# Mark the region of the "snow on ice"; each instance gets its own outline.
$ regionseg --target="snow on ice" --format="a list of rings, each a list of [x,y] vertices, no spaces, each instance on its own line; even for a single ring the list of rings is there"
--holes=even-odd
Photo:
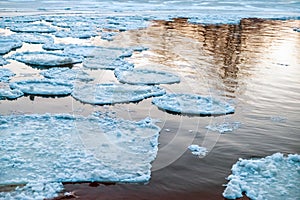
[[[191,152],[193,155],[200,156],[205,156],[207,152],[207,149],[205,147],[201,147],[198,145],[190,145],[188,148]]]
[[[165,94],[164,96],[158,97],[153,98],[152,103],[154,104],[161,109],[171,113],[184,114],[198,115],[203,116],[218,115],[222,115],[234,113],[234,108],[230,105],[228,103],[213,99],[213,98],[209,97],[205,97],[193,94]]]
[[[78,85],[76,84],[73,91],[71,95],[76,99],[84,103],[94,104],[99,105],[111,104],[122,103],[137,102],[149,97],[158,96],[165,94],[165,90],[155,86],[151,86],[143,85],[144,86],[121,84],[90,84]]]
[[[154,85],[157,84],[167,84],[178,83],[180,82],[180,78],[176,75],[168,72],[159,71],[144,69],[121,70],[120,70],[116,69],[115,71],[115,75],[117,78],[121,83],[136,84]]]
[[[259,159],[240,159],[237,163],[232,166],[232,174],[227,178],[229,181],[223,194],[224,198],[232,199],[241,198],[244,194],[251,199],[256,200],[260,200],[264,199],[269,200],[279,200],[283,199],[288,200],[292,200],[297,199],[300,195],[299,181],[300,179],[300,155],[296,154],[290,154],[286,156],[280,153],[274,153],[276,154]]]
[[[83,70],[77,69],[73,69],[58,67],[54,67],[43,71],[39,73],[45,77],[45,78],[63,80],[78,80],[87,82],[92,81],[95,79],[91,77],[90,77],[88,73],[84,72]]]
[[[46,114],[44,115],[18,115],[0,116],[0,142],[1,146],[0,151],[0,185],[26,184],[25,187],[19,187],[11,192],[0,192],[0,199],[38,199],[53,198],[63,189],[62,182],[84,182],[88,181],[111,182],[148,182],[151,176],[151,162],[155,159],[158,148],[158,139],[160,128],[152,123],[150,118],[137,122],[105,117],[86,117],[66,115],[67,114],[53,115]]]

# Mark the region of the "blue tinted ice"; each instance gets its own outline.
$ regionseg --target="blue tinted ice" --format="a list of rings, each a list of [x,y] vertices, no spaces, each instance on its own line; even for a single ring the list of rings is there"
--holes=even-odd
[[[16,33],[18,34],[14,34],[11,36],[17,39],[27,43],[38,44],[42,44],[54,41],[52,37],[48,35],[44,35],[36,33]]]
[[[15,72],[14,74],[10,69],[4,68],[0,68],[0,82],[8,82],[12,76],[15,76]]]
[[[83,70],[77,69],[72,69],[59,67],[55,67],[50,69],[40,72],[41,76],[42,75],[46,78],[52,79],[63,80],[75,80],[86,81],[86,82],[94,80],[94,78],[90,77],[88,73],[84,72]]]
[[[14,32],[18,32],[33,33],[51,33],[56,32],[56,29],[49,26],[48,25],[39,23],[40,24],[26,23],[16,23],[15,25],[10,27],[10,30]]]
[[[16,39],[12,37],[6,36],[0,36],[0,55],[5,54],[9,52],[14,49],[19,48],[22,46],[22,42],[21,41]]]
[[[7,88],[3,88],[5,89],[0,88],[0,100],[4,100],[6,99],[11,100],[16,99],[24,95],[25,94],[21,91],[17,89],[12,90]]]

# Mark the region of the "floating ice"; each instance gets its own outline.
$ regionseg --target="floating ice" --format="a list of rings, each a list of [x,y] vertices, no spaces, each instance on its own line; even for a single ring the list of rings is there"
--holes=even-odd
[[[232,131],[239,128],[241,123],[239,122],[225,122],[221,124],[215,124],[206,126],[207,129],[213,131],[217,131],[221,133],[227,132],[231,132]]]
[[[299,32],[300,32],[300,28],[293,28],[294,31]]]
[[[51,42],[47,42],[49,43],[46,43],[41,47],[45,50],[51,50],[49,51],[56,50],[62,50],[68,45],[60,43],[58,44]]]
[[[117,33],[118,32],[102,32],[101,35],[101,39],[109,41],[112,41],[114,38],[115,35],[116,37]]]
[[[205,147],[201,147],[198,145],[191,145],[187,148],[192,152],[193,155],[200,156],[205,156],[207,152],[207,149]]]
[[[49,52],[21,52],[23,53],[18,53],[14,54],[11,58],[29,65],[40,66],[48,67],[63,66],[70,65],[82,62],[83,58],[78,56],[71,55],[59,53]]]
[[[14,34],[11,36],[15,37],[15,38],[27,43],[38,44],[43,44],[45,43],[52,42],[54,41],[52,37],[48,35],[44,35],[35,33],[36,34],[30,33],[17,33],[19,34]]]
[[[271,121],[276,122],[286,122],[287,120],[287,118],[282,116],[272,116],[270,117]]]
[[[18,23],[11,27],[10,26],[10,30],[14,32],[18,32],[35,33],[51,33],[56,32],[56,29],[49,26],[48,25],[39,23],[40,24],[26,23]]]
[[[152,104],[153,103],[161,109],[165,110],[168,112],[182,114],[187,114],[204,116],[217,115],[222,115],[234,113],[234,108],[227,103],[216,100],[210,97],[203,97],[198,95],[190,94],[167,94],[160,97],[157,97],[152,100]]]
[[[6,54],[7,53],[14,49],[20,48],[22,46],[22,42],[12,37],[10,37],[0,36],[0,55]]]
[[[115,71],[115,75],[117,78],[121,83],[136,84],[144,84],[148,85],[161,84],[167,84],[178,83],[180,82],[180,78],[176,75],[171,73],[160,71],[151,70],[145,69],[140,69],[124,70],[120,70],[116,69]]]
[[[86,82],[94,80],[94,78],[90,77],[89,74],[79,69],[72,69],[66,68],[56,67],[40,72],[41,76],[42,75],[46,78],[52,79],[69,80],[75,80],[86,81]]]
[[[61,182],[92,182],[96,181],[101,182],[145,182],[149,181],[151,174],[151,162],[155,159],[158,148],[158,139],[160,128],[155,125],[148,119],[137,122],[124,120],[120,119],[72,116],[70,115],[49,115],[20,115],[0,116],[0,142],[1,146],[0,151],[0,185],[26,184],[25,188],[18,188],[14,191],[10,192],[0,192],[0,199],[49,199],[57,196],[57,193],[63,189]]]
[[[74,30],[68,31],[63,30],[58,32],[54,35],[57,37],[63,38],[68,37],[76,38],[85,39],[93,37],[98,36],[98,33],[95,31],[78,30]]]
[[[233,165],[232,169],[232,174],[228,178],[229,181],[223,194],[224,198],[232,199],[241,198],[244,192],[248,198],[255,200],[258,199],[275,200],[279,200],[284,199],[289,200],[293,200],[300,196],[300,190],[299,185],[300,175],[299,171],[300,167],[300,155],[296,154],[290,154],[286,157],[280,153],[274,153],[276,154],[259,159],[252,159],[248,160],[244,159],[240,159],[237,163]]]
[[[0,57],[0,66],[6,65],[10,63],[10,62],[6,60],[6,59],[1,56]]]
[[[86,58],[83,62],[83,66],[86,68],[93,69],[108,69],[113,70],[119,68],[126,70],[129,70],[133,68],[134,67],[133,63],[129,63],[129,62],[123,59],[117,59],[112,53],[111,55],[94,57],[90,58]]]
[[[15,72],[14,74],[10,69],[4,68],[0,68],[0,82],[8,82],[10,79],[10,77],[15,76]]]
[[[12,90],[10,89],[4,89],[0,88],[0,100],[4,100],[6,99],[11,100],[16,99],[24,95],[25,94],[21,91],[17,89]]]
[[[44,79],[40,80],[31,80],[14,82],[10,83],[10,87],[13,89],[17,89],[21,90],[24,94],[36,95],[47,96],[62,96],[69,95],[72,91],[72,89],[73,85],[71,84],[59,81],[55,81]]]
[[[116,84],[95,84],[97,85],[90,84],[86,84],[88,85],[75,86],[73,91],[71,95],[76,99],[84,103],[94,104],[98,105],[113,104],[120,103],[137,102],[149,97],[163,95],[165,92],[165,90],[158,87],[152,86],[145,86],[147,85],[141,86],[136,85]]]

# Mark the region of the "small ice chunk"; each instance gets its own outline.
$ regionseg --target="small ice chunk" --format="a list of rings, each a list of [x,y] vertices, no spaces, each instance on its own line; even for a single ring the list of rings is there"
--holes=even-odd
[[[70,65],[82,62],[83,58],[78,56],[66,54],[50,52],[21,52],[23,53],[18,53],[14,54],[11,58],[29,65],[39,66],[50,67],[61,66]]]
[[[155,86],[145,86],[147,85],[140,86],[136,85],[116,84],[86,84],[88,85],[76,86],[75,85],[72,95],[74,98],[84,103],[94,104],[98,105],[113,104],[120,103],[137,102],[149,97],[158,96],[165,94],[165,90]]]
[[[53,42],[54,40],[51,36],[47,35],[44,35],[36,33],[20,33],[16,34],[13,34],[12,37],[13,37],[24,42],[34,44],[42,44],[50,42]]]
[[[70,37],[74,38],[85,39],[93,37],[98,36],[98,33],[95,31],[79,30],[73,30],[65,31],[67,30],[62,30],[56,33],[55,34],[56,37],[63,38]]]
[[[22,91],[25,94],[35,95],[48,96],[62,96],[69,95],[72,91],[73,85],[71,84],[59,81],[55,81],[44,79],[40,79],[42,80],[31,80],[14,82],[10,83],[10,87],[13,89],[17,89]]]
[[[112,41],[117,34],[117,32],[102,32],[101,35],[101,39],[109,41]]]
[[[295,30],[293,31],[300,32],[300,28],[298,27],[296,27],[292,29]]]
[[[300,196],[299,184],[300,176],[299,170],[300,168],[300,155],[296,154],[289,154],[287,157],[280,153],[274,153],[276,154],[259,159],[240,159],[237,163],[232,166],[232,174],[227,178],[229,181],[223,193],[223,197],[230,199],[234,199],[242,197],[244,192],[249,199],[270,199],[279,200],[284,199],[291,200],[296,198]]]
[[[148,85],[163,84],[167,84],[178,83],[180,82],[180,78],[176,75],[168,72],[159,71],[144,69],[121,70],[120,70],[116,69],[115,71],[115,75],[117,78],[121,83],[136,84]]]
[[[213,131],[217,131],[221,133],[228,132],[232,132],[232,131],[237,129],[239,128],[241,123],[239,122],[226,122],[219,124],[215,124],[206,126],[207,129]]]
[[[230,105],[228,103],[216,100],[210,97],[204,97],[199,95],[191,94],[166,94],[160,97],[155,97],[152,101],[157,107],[168,112],[179,114],[185,114],[205,116],[230,114],[234,113],[234,108]]]
[[[49,26],[45,24],[40,23],[36,24],[37,23],[18,23],[13,26],[10,27],[10,30],[14,32],[18,32],[35,33],[51,33],[56,32],[56,29]]]
[[[0,68],[0,82],[8,82],[10,79],[10,77],[15,76],[15,72],[14,74],[10,69],[4,68]]]
[[[198,145],[193,145],[195,144],[191,145],[187,148],[192,152],[193,155],[200,156],[205,156],[207,152],[207,149],[205,147],[201,147]]]
[[[47,42],[49,43],[46,43],[41,47],[45,50],[51,50],[49,51],[56,50],[62,50],[68,45],[60,43],[58,44],[51,42]]]
[[[6,59],[1,56],[0,57],[0,66],[6,65],[10,63],[10,62],[6,60]]]
[[[57,67],[56,67],[40,72],[41,76],[42,75],[46,78],[52,79],[69,80],[75,80],[86,81],[86,82],[94,80],[94,78],[90,77],[89,74],[79,69],[73,69]]]
[[[271,116],[270,120],[271,118],[271,121],[276,122],[286,122],[287,120],[287,118],[286,117],[278,116]]]
[[[6,99],[11,100],[16,99],[24,95],[25,94],[21,91],[17,89],[12,90],[10,89],[1,89],[0,87],[0,100],[4,100]]]
[[[12,37],[0,36],[0,55],[6,54],[6,53],[10,52],[10,51],[21,47],[22,46],[22,42],[21,41],[16,39]]]

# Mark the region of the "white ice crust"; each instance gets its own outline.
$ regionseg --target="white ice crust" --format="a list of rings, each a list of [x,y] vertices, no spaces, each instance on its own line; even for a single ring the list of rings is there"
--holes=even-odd
[[[8,82],[10,79],[10,77],[15,76],[15,72],[14,74],[10,69],[4,68],[0,68],[0,82]]]
[[[202,147],[198,145],[192,144],[194,145],[190,145],[188,148],[191,152],[193,155],[200,156],[205,156],[207,152],[207,149],[204,147]]]
[[[165,94],[164,96],[158,97],[153,98],[152,103],[154,104],[159,108],[168,112],[179,114],[201,115],[205,116],[214,115],[222,115],[234,113],[234,108],[230,105],[228,103],[219,101],[214,99],[210,97],[204,97],[199,95],[191,94]]]
[[[300,181],[300,155],[296,154],[290,154],[286,157],[281,153],[274,153],[276,154],[259,159],[240,159],[232,168],[232,174],[228,178],[229,181],[223,194],[224,197],[230,199],[235,199],[243,197],[243,191],[250,199],[257,200],[282,200],[280,199],[291,200],[298,199],[300,196],[299,179]]]
[[[120,82],[123,83],[134,84],[149,85],[162,84],[166,84],[179,83],[180,79],[177,75],[167,72],[153,70],[143,69],[122,70],[115,69],[115,75]]]
[[[44,52],[40,51],[42,52],[26,52],[18,53],[14,54],[11,58],[29,65],[41,66],[46,67],[52,67],[59,66],[70,65],[82,62],[83,58],[79,56],[72,55],[60,53],[48,52]]]
[[[137,122],[105,117],[87,117],[73,116],[64,114],[56,115],[20,115],[0,116],[0,142],[1,146],[0,151],[0,185],[11,185],[26,184],[24,188],[19,188],[12,192],[0,192],[0,199],[39,199],[52,198],[56,196],[58,192],[62,190],[62,182],[84,182],[88,181],[107,182],[148,182],[151,176],[151,163],[155,158],[157,153],[158,139],[160,128],[153,124],[151,119],[147,119]]]
[[[33,95],[50,96],[60,96],[69,95],[72,91],[73,85],[69,83],[58,81],[46,79],[42,79],[38,80],[33,80],[19,81],[10,83],[10,87],[13,89],[17,89],[22,91],[25,94]]]
[[[87,73],[82,70],[78,69],[74,69],[58,67],[54,67],[47,70],[45,70],[39,73],[42,75],[46,78],[51,79],[62,80],[78,80],[87,82],[90,81],[94,80],[94,78],[90,77],[88,73]]]
[[[12,37],[0,36],[0,55],[6,54],[7,53],[14,49],[19,48],[22,46],[22,42],[21,41],[16,39]]]
[[[84,85],[75,85],[73,91],[71,95],[76,99],[84,103],[100,105],[111,104],[122,103],[137,102],[149,97],[158,96],[165,94],[165,90],[155,86],[137,85],[117,84],[86,84]]]

